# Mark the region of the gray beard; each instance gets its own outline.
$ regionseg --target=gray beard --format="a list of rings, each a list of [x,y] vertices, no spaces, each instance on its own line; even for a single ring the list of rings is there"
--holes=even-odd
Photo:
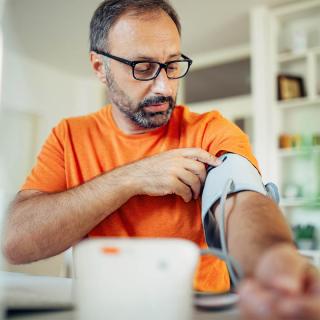
[[[167,110],[162,112],[146,112],[143,107],[138,107],[138,111],[129,110],[129,109],[122,106],[118,105],[120,111],[125,114],[128,118],[134,122],[134,123],[143,128],[157,128],[167,124],[170,119],[172,113],[175,106],[175,104],[169,102],[169,106]]]
[[[171,116],[175,106],[175,100],[171,97],[158,96],[149,98],[147,98],[136,106],[130,98],[126,94],[118,85],[115,81],[113,76],[111,72],[107,66],[106,69],[107,78],[106,76],[107,85],[111,102],[129,119],[137,125],[142,128],[148,129],[161,127],[167,124]],[[167,110],[162,112],[146,112],[144,108],[148,105],[160,103],[166,103],[170,104]]]

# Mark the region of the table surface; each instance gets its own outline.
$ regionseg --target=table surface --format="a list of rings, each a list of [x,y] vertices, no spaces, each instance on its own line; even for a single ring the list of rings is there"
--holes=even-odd
[[[76,316],[74,311],[49,311],[45,312],[39,312],[21,313],[17,313],[9,314],[5,319],[11,320],[15,319],[24,320],[35,319],[35,320],[39,319],[48,320],[75,320]],[[237,309],[231,309],[233,310],[219,311],[212,311],[214,312],[206,311],[200,311],[196,310],[194,311],[193,320],[240,320],[240,316]]]
[[[71,301],[72,293],[72,280],[70,279],[53,277],[33,276],[24,274],[10,273],[2,273],[0,275],[5,281],[5,292],[6,298],[18,300],[18,305],[20,306],[19,299],[23,300],[21,293],[26,292],[32,288],[37,295],[41,300],[41,295],[45,296],[48,292],[55,297],[60,297],[56,300],[61,303],[62,300]],[[38,310],[36,311],[11,311],[6,315],[5,319],[17,319],[21,320],[28,319],[40,319],[47,320],[45,319],[60,320],[76,320],[76,312],[73,310],[58,310],[44,311]],[[217,319],[222,320],[235,320],[240,319],[239,311],[235,308],[229,309],[222,311],[209,311],[199,310],[194,308],[193,320],[213,320]]]

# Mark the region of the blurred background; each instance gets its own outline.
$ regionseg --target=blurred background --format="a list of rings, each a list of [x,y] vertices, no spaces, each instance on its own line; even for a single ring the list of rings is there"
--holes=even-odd
[[[239,1],[225,0],[170,0],[178,12],[182,23],[183,52],[194,60],[190,73],[180,84],[179,103],[185,103],[195,112],[218,110],[244,130],[249,135],[261,168],[265,182],[272,181],[278,185],[281,193],[281,207],[293,230],[298,247],[319,257],[320,231],[320,0],[243,0]],[[6,206],[16,193],[31,169],[42,144],[52,128],[63,118],[96,111],[108,102],[106,90],[95,77],[90,67],[88,50],[89,44],[88,37],[89,21],[100,0],[7,0],[4,5],[4,13],[0,30],[3,35],[0,134],[0,151],[6,178],[2,184],[5,191],[4,201]],[[23,266],[5,266],[7,270],[20,271],[36,274],[63,275],[67,274],[68,255],[60,255],[54,258]]]

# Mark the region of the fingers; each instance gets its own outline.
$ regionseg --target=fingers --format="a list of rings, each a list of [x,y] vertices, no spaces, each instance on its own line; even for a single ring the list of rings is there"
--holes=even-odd
[[[240,301],[240,309],[247,319],[267,319],[278,320],[297,319],[320,320],[320,277],[317,269],[310,265],[307,260],[300,256],[297,251],[291,244],[286,244],[282,243],[271,247],[261,257],[254,273],[254,278],[250,279],[245,279],[239,287]]]
[[[201,192],[202,185],[204,184],[207,174],[205,164],[206,163],[216,166],[220,163],[220,160],[213,156],[209,153],[199,148],[186,148],[184,149],[178,149],[170,151],[171,155],[178,156],[175,160],[175,165],[172,169],[171,174],[176,176],[182,183],[188,187],[188,189],[182,188],[179,184],[179,191],[183,196],[184,200],[190,201],[192,198],[197,200]],[[189,196],[191,190],[191,199]],[[174,193],[179,194],[176,190]]]
[[[288,294],[296,294],[301,292],[305,284],[306,268],[307,264],[306,260],[301,257],[291,244],[280,244],[270,248],[261,258],[255,273],[256,278],[263,286],[284,292]]]
[[[295,297],[283,297],[279,302],[277,308],[278,313],[281,318],[286,319],[301,319],[316,320],[320,320],[320,294],[316,295],[307,295]]]
[[[201,189],[201,181],[198,175],[196,175],[191,172],[187,170],[182,170],[180,169],[178,174],[179,180],[189,187],[191,189],[192,193],[193,199],[197,199],[199,197]]]
[[[203,185],[206,179],[207,174],[205,165],[201,162],[200,162],[186,158],[185,158],[183,162],[183,167],[187,170],[191,172],[195,175],[200,179],[201,185]]]
[[[239,305],[241,312],[246,319],[253,319],[257,320],[262,319],[282,320],[289,319],[297,319],[320,320],[320,293],[310,294],[287,295],[268,288],[263,287],[255,281],[250,279],[251,280],[244,280],[239,289],[240,299],[240,305]]]
[[[253,280],[245,280],[241,285],[239,289],[240,299],[240,305],[239,305],[241,312],[245,317],[245,319],[252,319],[256,320],[261,319],[269,319],[275,320],[277,319],[274,314],[274,308],[276,300],[276,295],[270,290],[266,290],[259,284]]]
[[[316,267],[313,265],[309,263],[308,262],[306,266],[305,277],[305,282],[304,291],[312,294],[316,294],[320,296],[320,270]],[[320,305],[320,300],[319,303]]]
[[[174,193],[182,197],[185,202],[187,202],[191,201],[193,196],[192,191],[186,184],[178,180],[175,183],[175,189],[173,193]]]
[[[136,194],[145,194],[153,196],[157,196],[171,194],[176,194],[182,196],[185,201],[190,201],[192,198],[197,199],[200,194],[202,185],[204,184],[206,177],[206,168],[205,164],[216,166],[222,162],[201,148],[181,148],[171,150],[143,159],[132,164],[133,168],[130,172],[135,177],[139,177],[139,183],[134,185]]]
[[[175,150],[177,152],[182,156],[188,158],[208,164],[213,166],[217,166],[221,164],[221,160],[216,157],[212,155],[208,152],[200,148],[184,148]]]

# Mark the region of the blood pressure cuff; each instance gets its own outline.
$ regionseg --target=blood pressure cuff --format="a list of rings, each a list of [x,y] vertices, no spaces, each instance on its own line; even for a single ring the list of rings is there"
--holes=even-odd
[[[268,195],[277,202],[279,197],[277,189],[274,184],[270,184],[264,185],[261,177],[257,169],[245,158],[237,154],[227,153],[220,157],[222,164],[216,167],[209,167],[202,195],[202,223],[207,244],[210,247],[220,247],[219,233],[217,229],[217,224],[214,216],[211,210],[212,206],[220,199],[224,190],[228,180],[232,179],[231,189],[228,195],[242,191],[252,191],[260,193],[264,195]]]

